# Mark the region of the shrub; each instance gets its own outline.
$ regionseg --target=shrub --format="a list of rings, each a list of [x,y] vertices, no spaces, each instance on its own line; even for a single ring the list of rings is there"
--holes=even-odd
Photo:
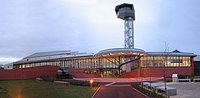
[[[186,79],[191,77],[192,76],[186,75],[178,75],[178,79]]]
[[[90,85],[89,81],[82,81],[71,79],[58,79],[56,80],[68,82],[72,85],[85,86],[90,86]],[[92,86],[100,86],[95,82],[93,82]]]
[[[144,94],[150,97],[151,98],[167,98],[164,96],[156,93],[155,90],[148,90],[144,88],[141,86],[140,87],[140,83],[133,83],[132,86],[133,87]]]
[[[166,78],[166,82],[172,82],[172,78]]]
[[[41,78],[45,81],[49,82],[53,82],[55,80],[47,75],[43,75],[38,78]]]
[[[0,93],[3,92],[7,92],[7,90],[1,87],[0,88]]]

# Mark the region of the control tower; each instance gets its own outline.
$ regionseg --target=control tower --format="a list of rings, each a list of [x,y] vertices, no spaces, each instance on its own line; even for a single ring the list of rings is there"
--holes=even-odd
[[[124,20],[125,21],[124,24],[124,30],[125,28],[124,33],[124,40],[125,48],[132,48],[133,50],[134,46],[134,33],[133,22],[135,19],[135,13],[134,9],[133,4],[130,4],[125,3],[118,5],[115,7],[115,11],[117,15],[117,17]]]

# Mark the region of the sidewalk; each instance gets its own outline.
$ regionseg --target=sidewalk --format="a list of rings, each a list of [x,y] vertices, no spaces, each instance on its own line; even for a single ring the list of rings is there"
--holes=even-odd
[[[154,81],[158,81],[164,79],[161,77],[150,77],[152,78],[148,77],[140,77],[136,78],[74,78],[76,80],[87,81],[91,81],[89,80],[93,79],[94,82],[105,82],[106,83],[110,82],[114,82],[121,83],[119,82],[126,83],[130,83],[144,81],[151,81],[149,80]]]
[[[100,88],[95,94],[92,98],[148,98],[148,97],[139,92],[133,88],[129,85],[112,85],[108,86],[101,86]]]

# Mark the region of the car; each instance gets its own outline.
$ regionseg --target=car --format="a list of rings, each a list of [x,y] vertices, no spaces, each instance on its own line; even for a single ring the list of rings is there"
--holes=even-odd
[[[72,79],[72,75],[68,72],[70,71],[65,69],[60,68],[57,72],[57,78],[60,79]]]

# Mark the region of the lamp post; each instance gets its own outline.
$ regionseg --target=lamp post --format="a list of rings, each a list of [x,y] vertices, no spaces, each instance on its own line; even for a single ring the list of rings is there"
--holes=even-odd
[[[90,88],[92,88],[93,80],[92,78],[90,81]]]
[[[166,66],[168,66],[168,59],[169,51],[168,44],[167,46],[165,42],[165,58],[164,62],[165,60],[164,65],[164,80],[165,94],[167,98],[168,96],[166,84]]]

